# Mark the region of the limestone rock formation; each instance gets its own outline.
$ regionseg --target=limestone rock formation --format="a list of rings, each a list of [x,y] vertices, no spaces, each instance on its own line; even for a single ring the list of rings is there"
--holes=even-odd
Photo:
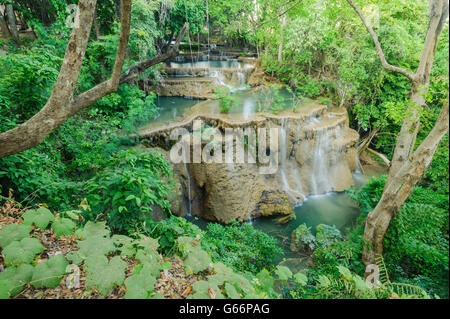
[[[202,217],[209,220],[227,223],[233,220],[245,221],[251,218],[276,215],[287,216],[293,213],[292,206],[301,203],[307,195],[324,193],[331,191],[342,191],[353,185],[352,173],[356,167],[355,143],[358,139],[358,133],[348,127],[348,121],[345,109],[327,111],[327,106],[318,103],[303,107],[298,112],[284,111],[277,115],[257,114],[246,120],[233,120],[224,115],[195,114],[179,122],[143,131],[140,138],[147,147],[160,147],[166,150],[166,155],[174,143],[169,137],[172,130],[182,127],[192,132],[193,120],[201,120],[210,127],[216,127],[221,133],[227,128],[277,128],[280,133],[278,148],[271,150],[278,163],[278,169],[272,174],[261,174],[261,164],[237,163],[234,153],[233,163],[184,163],[172,164],[182,186],[183,194],[184,207],[173,213],[183,216],[189,214]],[[225,141],[219,146],[225,154]],[[202,139],[202,148],[209,142]],[[190,159],[193,149],[189,143]]]

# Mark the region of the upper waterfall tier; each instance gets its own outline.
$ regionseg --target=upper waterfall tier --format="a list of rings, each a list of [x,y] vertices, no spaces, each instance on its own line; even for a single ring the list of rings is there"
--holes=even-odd
[[[149,88],[161,96],[179,96],[200,99],[207,99],[214,98],[216,90],[220,87],[226,87],[232,91],[239,90],[248,87],[251,78],[256,69],[255,64],[256,59],[249,57],[239,57],[227,54],[216,56],[207,55],[203,57],[203,53],[198,53],[197,57],[194,53],[188,56],[184,55],[178,57],[174,61],[168,62],[163,66],[162,71],[163,76],[154,87]],[[194,59],[195,55],[198,59]]]

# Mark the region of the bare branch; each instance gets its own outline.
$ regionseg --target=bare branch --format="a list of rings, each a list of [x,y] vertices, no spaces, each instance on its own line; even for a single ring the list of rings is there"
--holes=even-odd
[[[448,0],[430,1],[430,16],[428,28],[424,43],[424,46],[422,51],[418,68],[416,73],[418,78],[422,78],[423,83],[428,83],[430,75],[436,49],[439,37],[440,34],[449,14],[449,5]]]
[[[166,52],[154,58],[148,59],[144,61],[138,63],[134,65],[128,70],[123,74],[121,75],[120,80],[120,85],[136,77],[141,73],[150,67],[157,64],[165,61],[169,59],[173,58],[178,55],[178,48],[180,43],[183,38],[185,33],[189,26],[187,21],[184,26],[180,32],[175,43],[173,47]]]
[[[367,30],[370,34],[376,47],[377,53],[384,69],[389,71],[396,72],[402,74],[406,77],[413,82],[416,80],[416,75],[406,69],[396,66],[392,65],[387,62],[382,48],[377,36],[369,22],[367,21],[359,7],[351,0],[347,0],[351,7],[354,9],[361,19]]]

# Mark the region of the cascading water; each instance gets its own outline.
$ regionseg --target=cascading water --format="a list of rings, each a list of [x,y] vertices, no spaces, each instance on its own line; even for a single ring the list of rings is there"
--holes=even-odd
[[[280,140],[280,174],[284,191],[290,196],[294,199],[294,203],[305,199],[305,195],[300,192],[300,186],[297,182],[299,179],[296,164],[292,170],[287,167],[287,160],[290,155],[287,151],[287,144],[288,140],[287,131],[287,118],[281,119]],[[289,184],[286,173],[289,169],[289,174],[295,180],[297,185],[296,189],[292,189]],[[297,135],[295,140],[297,140],[300,133],[300,124],[298,124],[297,129],[296,135]]]
[[[314,149],[313,154],[311,175],[312,191],[313,194],[319,194],[328,191],[329,160],[328,156],[329,142],[329,135],[326,129],[316,130],[316,135]]]

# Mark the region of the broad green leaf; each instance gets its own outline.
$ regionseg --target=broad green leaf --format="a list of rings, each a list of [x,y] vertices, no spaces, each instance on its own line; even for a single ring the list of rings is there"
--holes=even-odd
[[[293,275],[289,268],[288,268],[285,266],[277,266],[275,271],[278,276],[280,280],[286,281],[290,279],[292,276]]]
[[[105,255],[112,252],[116,250],[115,246],[111,238],[106,238],[100,235],[91,237],[77,243],[79,248],[78,253],[82,258],[86,258],[92,256]]]
[[[66,256],[67,259],[73,262],[71,263],[77,265],[78,265],[82,263],[84,259],[83,258],[79,253],[78,251],[70,251]]]
[[[106,222],[99,222],[93,223],[95,222],[88,221],[84,227],[85,228],[79,229],[76,232],[77,237],[81,238],[82,239],[86,239],[90,237],[96,237],[98,236],[105,237],[109,236],[110,232],[107,228],[106,226]]]
[[[307,284],[307,277],[304,273],[300,272],[299,272],[294,275],[294,281],[298,284],[303,286]]]
[[[85,263],[87,271],[86,284],[86,288],[95,288],[105,297],[111,289],[116,285],[122,285],[125,277],[125,270],[127,266],[125,262],[118,256],[113,257],[109,262],[106,256],[100,256],[96,255],[88,258]]]
[[[48,287],[57,287],[61,281],[62,277],[66,274],[66,268],[68,263],[63,255],[58,255],[51,257],[47,260],[40,263],[34,268],[32,279],[32,284],[35,288]]]
[[[19,293],[22,290],[23,286],[31,280],[33,271],[33,266],[29,264],[22,264],[17,267],[10,267],[6,268],[4,272],[0,272],[0,281],[7,281],[11,288],[8,292],[9,296],[13,297]],[[2,289],[0,286],[0,290]],[[0,295],[2,295],[1,291]]]
[[[10,281],[6,280],[0,280],[0,299],[8,299],[11,297],[10,293],[14,288],[14,286]]]
[[[30,226],[21,224],[11,224],[7,226],[6,226],[1,230],[0,231],[0,247],[5,247],[9,244],[14,241],[19,241],[23,239],[24,238],[28,237],[32,229]]]
[[[34,238],[25,238],[20,241],[15,241],[9,244],[2,252],[5,257],[5,260],[8,265],[14,264],[15,265],[22,263],[31,263],[34,259],[37,254],[43,252],[45,249],[38,239]]]
[[[162,269],[160,262],[160,256],[155,254],[154,252],[148,253],[144,252],[143,250],[139,250],[136,255],[136,259],[140,261],[142,265],[146,265],[152,276],[159,278],[160,276],[160,272]]]
[[[41,208],[34,210],[30,210],[24,213],[22,216],[24,220],[24,224],[29,225],[33,224],[41,229],[46,229],[50,222],[53,222],[55,219],[53,214],[47,208],[41,207]]]
[[[256,276],[257,280],[258,279],[261,286],[266,291],[274,287],[274,279],[266,269],[261,270]]]
[[[145,252],[155,252],[159,248],[159,244],[157,239],[150,238],[146,238],[139,241],[138,244],[139,247],[142,247]]]
[[[162,294],[158,292],[159,293],[153,293],[151,294],[150,299],[165,299],[165,298]]]
[[[147,299],[150,293],[153,291],[156,280],[155,276],[153,274],[153,270],[150,265],[145,265],[136,273],[129,277],[125,280],[125,284],[127,291],[124,297],[127,299]]]
[[[184,262],[186,269],[192,271],[193,273],[197,273],[204,270],[208,268],[212,261],[211,260],[210,256],[198,246],[195,246],[190,252]]]
[[[225,290],[227,294],[230,299],[240,299],[241,297],[234,286],[229,283],[226,283],[225,286]]]
[[[177,239],[177,246],[179,251],[181,252],[182,256],[186,256],[195,246],[194,244],[195,242],[195,238],[184,236],[182,236]]]
[[[136,254],[136,249],[134,245],[134,243],[135,243],[133,239],[127,236],[121,235],[113,235],[111,238],[118,249],[121,253],[121,256],[125,256],[131,258]]]
[[[211,299],[212,295],[216,299],[224,299],[224,297],[217,285],[210,283],[209,282],[204,280],[200,280],[193,284],[193,289],[194,293],[188,296],[188,299]]]
[[[54,221],[51,227],[54,231],[56,235],[56,236],[67,235],[71,235],[76,225],[73,221],[67,218],[62,218],[59,220]]]

